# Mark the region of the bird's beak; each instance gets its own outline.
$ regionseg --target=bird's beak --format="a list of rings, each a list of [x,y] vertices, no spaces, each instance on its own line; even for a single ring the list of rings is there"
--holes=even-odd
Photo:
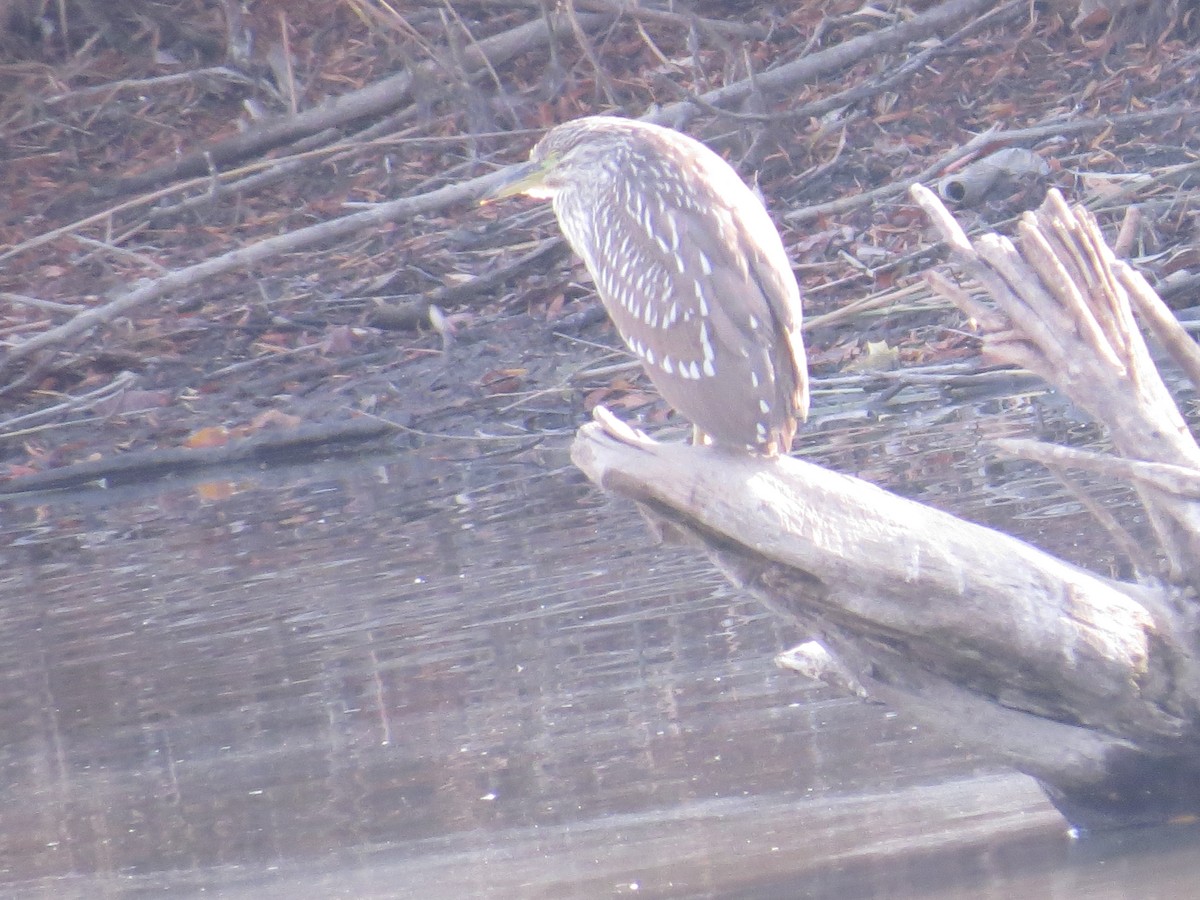
[[[480,200],[481,205],[487,205],[506,198],[536,190],[543,182],[547,173],[547,168],[543,163],[531,162],[511,166],[503,172],[501,177],[492,188],[487,191]]]

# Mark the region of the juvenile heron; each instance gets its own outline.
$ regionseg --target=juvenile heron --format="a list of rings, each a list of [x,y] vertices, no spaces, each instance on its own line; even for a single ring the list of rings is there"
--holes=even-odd
[[[600,116],[578,119],[555,127],[533,148],[529,161],[491,195],[493,200],[518,194],[550,199],[567,242],[585,263],[615,327],[665,400],[694,425],[695,441],[775,455],[789,450],[799,420],[806,419],[808,407],[807,368],[801,334],[801,298],[782,241],[761,202],[725,161],[701,143],[674,130],[634,120]]]

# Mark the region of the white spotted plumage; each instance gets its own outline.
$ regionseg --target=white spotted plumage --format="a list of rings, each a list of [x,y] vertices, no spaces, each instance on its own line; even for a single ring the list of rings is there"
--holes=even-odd
[[[769,453],[788,449],[798,421],[807,416],[807,375],[801,338],[799,293],[779,235],[762,205],[736,173],[712,151],[678,132],[631,120],[597,117],[571,121],[550,131],[532,153],[533,164],[543,166],[541,181],[529,193],[551,198],[565,237],[587,266],[618,331],[667,401],[717,444],[755,447]]]

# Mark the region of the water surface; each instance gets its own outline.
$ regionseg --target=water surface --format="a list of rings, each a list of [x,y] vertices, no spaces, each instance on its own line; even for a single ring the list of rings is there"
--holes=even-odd
[[[5,501],[0,538],[0,725],[5,803],[0,811],[0,894],[24,897],[530,897],[601,896],[860,897],[1175,897],[1200,874],[1192,835],[1180,828],[1076,843],[1031,780],[972,755],[882,705],[865,704],[773,666],[774,654],[807,638],[726,584],[692,550],[655,546],[631,506],[600,494],[569,466],[564,447],[513,454],[466,445],[385,458]],[[805,438],[805,454],[974,519],[1010,527],[1082,562],[1105,558],[1090,525],[1036,468],[981,457],[980,439],[1035,430],[1050,438],[1077,427],[1060,417],[1051,426],[1035,397],[946,413],[931,406],[818,429]]]

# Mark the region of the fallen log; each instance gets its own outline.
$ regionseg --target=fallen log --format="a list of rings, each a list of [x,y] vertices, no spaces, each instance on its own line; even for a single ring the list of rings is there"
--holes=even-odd
[[[1194,596],[1200,580],[1200,510],[1188,474],[1200,475],[1200,452],[1153,364],[1133,316],[1134,307],[1188,370],[1195,362],[1145,282],[1111,254],[1087,212],[1069,209],[1056,193],[1020,224],[1020,248],[992,234],[970,243],[930,191],[914,191],[950,245],[953,257],[993,296],[994,306],[941,275],[931,281],[977,320],[986,351],[1041,375],[1107,427],[1119,463],[1146,511],[1156,546],[1142,556],[1136,582],[1115,582],[1054,557],[1018,539],[891,494],[865,482],[792,458],[770,459],[700,447],[658,444],[627,428],[603,411],[576,438],[571,458],[598,486],[638,502],[657,531],[701,547],[730,579],[808,631],[820,645],[803,659],[852,691],[887,703],[1035,777],[1074,827],[1085,829],[1161,821],[1200,812],[1200,716]],[[1011,440],[1004,449],[1069,468],[1079,451],[1052,456],[1045,445]]]

